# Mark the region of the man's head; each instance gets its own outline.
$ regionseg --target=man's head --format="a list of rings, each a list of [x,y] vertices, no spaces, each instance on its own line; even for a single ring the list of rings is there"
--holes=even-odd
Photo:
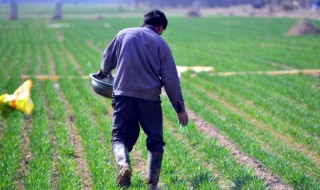
[[[153,9],[144,15],[144,20],[143,25],[150,25],[156,28],[156,29],[160,36],[165,29],[167,28],[168,22],[166,17],[164,13],[157,9]]]

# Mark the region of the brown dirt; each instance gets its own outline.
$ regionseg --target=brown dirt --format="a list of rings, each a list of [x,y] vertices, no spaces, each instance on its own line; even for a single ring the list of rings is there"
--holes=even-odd
[[[224,101],[218,96],[212,93],[208,94],[207,95],[207,96],[218,101],[224,105],[228,109],[244,118],[258,128],[267,131],[273,135],[278,139],[281,141],[286,143],[288,147],[294,148],[295,149],[307,155],[310,159],[314,160],[317,165],[320,166],[320,158],[317,158],[317,153],[314,152],[309,150],[305,145],[302,145],[296,142],[289,136],[285,134],[278,132],[274,133],[270,127],[266,126],[266,124],[262,122],[257,120],[243,111],[238,109],[233,105],[229,103]]]
[[[216,168],[214,164],[209,162],[204,161],[203,157],[202,155],[204,154],[198,152],[193,148],[192,147],[187,140],[180,135],[177,128],[173,128],[172,126],[169,126],[169,128],[173,133],[174,137],[183,143],[190,153],[190,155],[195,155],[194,158],[201,163],[204,167],[209,169],[212,173],[213,176],[217,177],[218,183],[220,187],[226,187],[228,186],[226,181],[225,181],[221,178],[219,178],[219,175],[222,175],[220,171]]]
[[[135,164],[134,165],[133,170],[141,174],[143,175],[141,176],[147,176],[147,163],[143,158],[142,160],[141,152],[138,150],[134,150],[132,151],[133,155],[133,159]]]
[[[49,117],[49,125],[51,129],[50,140],[50,142],[52,149],[54,152],[52,156],[53,162],[52,171],[52,175],[51,182],[53,189],[57,189],[58,187],[58,165],[58,160],[59,152],[57,147],[57,143],[53,134],[54,129],[55,127],[52,110],[51,111],[50,106],[46,106],[47,108],[46,110]],[[46,53],[49,55],[50,65],[50,74],[54,76],[56,75],[56,67],[54,59],[52,53],[47,45],[45,48]],[[44,97],[46,103],[48,102],[45,96]],[[41,86],[43,86],[43,82],[40,82]]]
[[[63,51],[67,52],[68,56],[77,69],[78,73],[83,74],[84,73],[81,66],[77,61],[71,52],[66,49]]]
[[[89,46],[90,47],[93,49],[94,49],[98,52],[102,53],[103,51],[104,50],[100,48],[94,44],[93,44],[92,40],[88,40],[87,43]]]
[[[75,149],[75,158],[79,165],[79,168],[82,175],[83,180],[85,187],[86,190],[90,190],[91,188],[91,181],[92,181],[90,177],[89,167],[85,157],[84,149],[81,142],[81,138],[76,129],[73,122],[74,119],[72,115],[70,115],[69,118],[69,124],[71,128],[72,132],[72,138]]]
[[[17,182],[17,188],[20,189],[25,189],[24,177],[26,176],[28,172],[28,167],[30,159],[31,161],[32,156],[30,148],[30,142],[28,134],[29,134],[31,127],[31,118],[27,117],[26,120],[24,128],[22,130],[21,137],[22,135],[23,143],[23,148],[22,159],[20,163],[20,168],[18,169],[18,173],[19,179]]]
[[[273,66],[280,67],[286,70],[296,70],[298,69],[289,65],[285,65],[275,62],[269,62],[269,64]]]
[[[65,39],[63,34],[57,29],[55,30],[56,32],[58,41],[63,42],[64,42]]]
[[[318,28],[314,25],[309,22],[306,19],[302,19],[296,23],[285,35],[288,36],[296,36],[307,35],[311,35],[320,34],[320,29]]]
[[[76,160],[79,165],[79,171],[81,174],[83,181],[84,185],[84,189],[89,190],[91,190],[91,187],[92,181],[90,177],[89,167],[87,162],[86,159],[83,146],[81,140],[82,142],[81,137],[78,132],[76,127],[74,124],[74,118],[72,108],[70,104],[64,95],[60,90],[58,90],[60,98],[61,98],[64,103],[67,110],[68,116],[66,123],[69,123],[69,125],[71,132],[71,136],[75,150],[75,154],[74,156]]]
[[[103,136],[104,132],[102,128],[101,128],[97,122],[95,122],[99,116],[98,115],[94,115],[94,119],[92,121],[94,122],[94,126],[97,126],[98,131],[99,129],[99,135],[100,133],[99,137],[103,145],[107,145],[109,144]],[[106,149],[106,156],[105,154],[106,158],[107,158],[112,161],[113,159],[114,161],[113,153],[112,155],[112,150],[111,146],[107,146]],[[106,116],[111,116],[109,112],[108,113],[107,111]],[[101,104],[105,104],[105,102],[101,101]],[[117,167],[115,162],[115,168]],[[92,88],[91,90],[93,91]]]
[[[33,63],[33,61],[32,56],[30,56],[28,61],[27,62],[27,63],[23,71],[23,73],[28,73],[30,67],[32,67]]]
[[[53,163],[51,171],[52,171],[51,184],[54,190],[58,188],[58,167],[57,169],[58,162],[58,158],[59,152],[57,147],[57,143],[55,139],[55,137],[53,133],[55,127],[53,114],[50,108],[50,106],[48,106],[48,101],[46,97],[47,96],[43,96],[45,101],[47,105],[46,106],[47,109],[46,110],[48,116],[50,131],[50,140],[51,148],[54,152],[52,156]],[[43,89],[43,84],[41,81],[41,86]]]
[[[264,169],[264,167],[256,160],[248,156],[241,151],[239,149],[235,143],[231,141],[228,137],[218,131],[216,128],[197,116],[192,111],[188,110],[189,115],[190,119],[194,121],[198,129],[205,134],[217,139],[218,142],[223,146],[229,149],[233,154],[239,163],[240,164],[246,165],[254,169],[255,173],[255,175],[261,178],[266,180],[268,185],[271,189],[278,190],[293,190],[294,188],[289,185],[282,182],[281,181],[279,177],[272,173],[271,173]]]
[[[45,50],[48,55],[49,55],[50,65],[50,75],[55,76],[56,74],[56,67],[55,63],[54,58],[51,51],[50,51],[48,46],[46,46]]]
[[[81,74],[83,74],[84,73],[81,66],[77,61],[71,52],[69,51],[65,48],[64,48],[63,52],[67,52],[68,56],[77,69],[77,71]],[[48,53],[50,60],[50,67],[51,65],[50,69],[51,73],[50,73],[52,76],[56,76],[54,60],[54,58],[47,45],[46,50],[47,54]],[[59,41],[63,42],[64,40],[63,34],[61,32],[57,31],[57,33]]]
[[[59,152],[57,151],[55,151],[53,155],[52,154],[53,160],[52,173],[51,184],[53,188],[54,189],[58,189],[59,173],[58,168],[57,164],[58,166],[58,158]],[[53,139],[50,139],[50,141],[53,141]]]
[[[6,125],[6,121],[2,118],[1,117],[2,121],[0,121],[0,142],[4,136],[3,130],[4,131]]]

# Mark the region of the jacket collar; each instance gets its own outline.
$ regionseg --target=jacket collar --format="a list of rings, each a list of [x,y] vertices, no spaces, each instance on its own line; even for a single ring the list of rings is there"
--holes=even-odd
[[[146,27],[152,30],[158,34],[158,33],[154,26],[145,24],[144,24],[140,27]]]

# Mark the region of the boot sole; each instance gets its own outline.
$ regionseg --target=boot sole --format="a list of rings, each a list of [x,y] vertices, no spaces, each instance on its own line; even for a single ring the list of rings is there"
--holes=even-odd
[[[132,169],[131,170],[130,166],[125,166],[120,172],[118,176],[118,183],[120,187],[126,187],[131,185],[131,181]]]

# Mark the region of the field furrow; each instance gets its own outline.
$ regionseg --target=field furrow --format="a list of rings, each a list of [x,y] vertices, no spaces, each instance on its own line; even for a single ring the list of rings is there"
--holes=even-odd
[[[57,169],[58,161],[58,155],[59,153],[57,145],[56,138],[54,134],[55,128],[55,122],[53,114],[51,109],[51,105],[50,107],[48,101],[48,96],[45,95],[44,86],[42,81],[41,85],[42,91],[44,96],[43,96],[46,109],[46,113],[49,119],[49,123],[48,123],[50,130],[50,136],[49,134],[51,148],[52,150],[52,160],[51,177],[50,182],[53,189],[57,189],[58,185],[58,167]]]
[[[172,125],[176,122],[175,114],[169,113],[173,110],[168,110],[169,106],[167,101],[164,101],[165,105],[164,104],[165,115],[170,121],[172,123],[169,128],[173,133],[173,135],[185,145],[188,149],[192,158],[204,164],[206,162],[213,165],[213,168],[208,168],[204,165],[209,171],[214,172],[219,172],[215,174],[217,180],[219,179],[221,188],[248,188],[253,187],[253,183],[261,189],[266,189],[266,184],[264,180],[257,177],[253,175],[253,171],[246,166],[239,164],[233,155],[233,152],[229,152],[229,150],[218,140],[209,135],[208,136],[208,131],[204,132],[198,129],[197,123],[191,123],[188,130],[187,128],[185,133],[184,129],[180,129],[180,136],[177,130],[173,129]],[[187,141],[188,139],[189,143]]]
[[[89,168],[84,151],[84,147],[83,147],[81,138],[77,129],[74,123],[74,113],[72,107],[66,97],[60,89],[59,92],[59,96],[63,102],[64,106],[66,110],[67,117],[65,121],[69,126],[70,134],[70,138],[72,139],[72,143],[74,150],[73,154],[78,165],[77,169],[80,174],[81,172],[81,178],[82,183],[81,186],[86,189],[91,189],[92,180],[90,176]]]
[[[35,82],[33,86],[33,90],[39,93],[34,93],[33,100],[34,104],[37,105],[37,110],[33,113],[32,122],[29,135],[31,156],[29,163],[29,172],[25,178],[25,183],[26,189],[33,189],[44,188],[48,189],[52,188],[50,181],[52,173],[51,172],[53,162],[52,161],[53,150],[51,149],[50,136],[50,131],[49,118],[46,113],[46,109],[44,101],[43,91],[41,89],[41,84],[36,82]]]
[[[225,110],[218,102],[214,102],[206,96],[205,97],[198,94],[191,97],[187,94],[187,99],[189,99],[191,109],[199,113],[202,118],[206,120],[210,123],[215,123],[215,127],[216,126],[225,133],[230,138],[234,140],[242,150],[252,157],[260,161],[264,166],[267,165],[272,171],[277,173],[282,177],[288,180],[295,175],[299,180],[299,178],[304,182],[306,186],[311,186],[308,188],[314,188],[316,176],[308,176],[308,174],[296,169],[296,164],[292,164],[273,151],[269,152],[268,144],[276,145],[276,150],[281,152],[282,155],[286,155],[290,150],[283,145],[279,144],[280,142],[273,139],[269,137],[267,133],[262,133],[258,130],[253,128],[253,126],[247,123],[242,121],[237,115],[230,113],[228,114],[229,111]],[[306,157],[303,157],[295,152],[291,152],[290,155],[295,157],[300,156],[299,158],[304,160],[296,160],[302,163],[306,160],[312,165],[315,164]],[[208,110],[217,110],[221,115],[211,115]],[[295,181],[289,182],[294,185]],[[285,165],[285,168],[281,167],[281,165]],[[197,102],[198,106],[193,103]]]
[[[196,91],[204,93],[212,99],[216,100],[217,102],[221,102],[223,106],[230,110],[234,113],[240,116],[245,118],[245,121],[247,121],[252,124],[252,122],[259,124],[255,120],[251,120],[245,117],[247,116],[243,114],[241,110],[239,110],[234,106],[224,101],[221,97],[217,97],[213,92],[206,92],[202,89],[197,88],[196,86],[192,86],[192,88],[198,90]],[[259,128],[263,128],[263,130],[269,130],[259,125],[257,129]],[[272,131],[268,131],[268,134],[272,134]],[[284,136],[282,135],[281,135],[279,136]]]
[[[30,67],[34,66],[33,65],[34,59],[33,61],[32,54],[33,52],[32,51],[28,51],[25,56],[25,64],[24,68],[22,72],[22,74],[29,73]],[[27,48],[26,46],[27,49],[31,48],[30,44],[27,44]]]
[[[31,124],[31,120],[29,117],[26,121],[25,126],[23,127],[21,136],[22,136],[23,147],[21,160],[20,161],[20,165],[18,169],[17,170],[17,175],[18,177],[16,183],[16,187],[19,189],[25,189],[25,183],[24,179],[27,174],[28,176],[29,170],[28,172],[29,163],[30,159],[32,156],[30,148],[30,141],[29,136]]]
[[[181,130],[180,128],[180,132],[178,127],[174,128],[175,127],[171,125],[167,125],[168,130],[170,130],[176,139],[182,142],[185,146],[191,157],[196,161],[201,163],[202,167],[206,168],[211,174],[214,179],[216,179],[216,183],[217,188],[221,189],[229,187],[233,185],[231,181],[226,177],[220,177],[218,176],[222,176],[222,172],[219,171],[215,165],[214,161],[209,161],[207,157],[199,150],[194,147],[193,146],[192,142],[189,143],[187,139],[181,134]]]
[[[266,123],[271,127],[274,132],[286,135],[290,135],[296,141],[305,145],[311,150],[316,151],[316,154],[319,154],[319,147],[314,145],[317,145],[318,139],[311,135],[302,128],[301,128],[288,124],[288,122],[284,121],[276,115],[272,113],[270,113],[270,109],[265,107],[261,107],[261,100],[257,99],[252,95],[248,95],[240,94],[241,91],[239,85],[226,86],[225,84],[221,84],[213,82],[209,83],[207,79],[203,80],[196,79],[192,79],[197,83],[201,82],[207,88],[205,89],[210,89],[211,93],[215,93],[219,94],[219,96],[227,101],[232,102],[235,106],[232,107],[239,107],[243,109],[240,112],[245,112],[253,117],[258,121]],[[217,79],[211,78],[215,81]],[[219,81],[222,82],[222,80]]]
[[[82,186],[81,181],[83,181],[81,175],[79,165],[77,161],[76,149],[74,145],[72,134],[72,127],[68,115],[70,115],[68,108],[69,108],[64,101],[65,100],[63,94],[61,94],[58,83],[50,81],[44,81],[44,91],[47,98],[47,103],[50,110],[52,114],[51,117],[54,122],[54,128],[53,132],[56,143],[57,152],[56,169],[56,173],[58,189],[64,188],[81,189]]]
[[[272,173],[271,173],[264,169],[264,168],[258,161],[253,159],[246,155],[240,150],[239,149],[235,143],[228,139],[228,137],[222,134],[213,126],[212,126],[208,123],[197,116],[190,110],[187,111],[190,113],[190,119],[195,123],[198,130],[202,132],[204,134],[206,134],[211,137],[216,139],[219,143],[230,151],[237,161],[237,163],[239,163],[253,169],[256,176],[264,180],[266,180],[267,186],[271,188],[272,189],[295,189],[289,185],[282,182],[280,178]]]
[[[68,80],[62,80],[61,83],[61,88],[70,104],[73,110],[76,108],[81,112],[74,112],[74,122],[80,137],[81,137],[83,146],[83,152],[85,153],[92,179],[93,187],[91,188],[102,188],[106,186],[109,187],[115,187],[115,181],[108,179],[113,179],[114,172],[107,172],[112,170],[113,166],[110,164],[109,160],[105,155],[106,145],[101,142],[99,130],[95,125],[93,119],[91,115],[91,110],[86,103],[85,98],[75,86],[75,84]],[[82,82],[82,79],[78,80],[78,81]],[[86,88],[83,85],[82,88]],[[76,98],[81,97],[83,98]]]
[[[216,102],[221,102],[224,107],[225,107],[242,118],[249,123],[253,125],[258,129],[258,128],[264,131],[263,133],[267,133],[271,135],[272,137],[284,142],[286,145],[291,147],[299,151],[303,151],[303,154],[307,154],[308,156],[313,158],[317,153],[318,152],[310,151],[308,150],[306,145],[301,144],[296,142],[296,139],[286,134],[286,131],[281,131],[276,129],[271,126],[266,122],[261,121],[260,119],[253,116],[248,113],[244,112],[244,110],[239,110],[237,107],[239,104],[234,105],[220,97],[213,91],[206,91],[203,89],[198,88],[195,84],[191,87],[198,92],[206,94],[209,97],[213,100],[218,101]],[[254,107],[251,103],[250,105],[250,109],[253,109]],[[315,159],[316,163],[318,163],[318,167],[319,165],[319,160]]]
[[[258,98],[263,99],[261,100],[266,100],[266,105],[270,107],[271,104],[276,103],[277,107],[273,109],[273,113],[277,113],[277,115],[281,116],[282,120],[286,120],[289,123],[293,125],[297,125],[305,130],[309,132],[313,135],[319,135],[320,133],[315,125],[312,125],[315,123],[316,119],[313,114],[313,112],[309,113],[308,114],[309,110],[304,110],[296,104],[295,103],[290,101],[286,98],[279,96],[278,92],[273,92],[272,90],[268,93],[263,93],[265,90],[265,88],[253,84],[248,82],[247,83],[243,82],[242,81],[243,86],[244,86],[249,89],[253,92],[258,92],[260,96]],[[269,98],[272,97],[274,98]]]
[[[1,164],[0,171],[0,189],[14,189],[16,186],[16,182],[20,179],[16,172],[19,167],[20,161],[22,154],[22,142],[21,132],[24,125],[25,120],[22,114],[15,112],[10,113],[10,109],[6,111],[8,113],[2,112],[6,118],[4,123],[7,126],[3,130],[3,137],[0,142],[0,166]]]

